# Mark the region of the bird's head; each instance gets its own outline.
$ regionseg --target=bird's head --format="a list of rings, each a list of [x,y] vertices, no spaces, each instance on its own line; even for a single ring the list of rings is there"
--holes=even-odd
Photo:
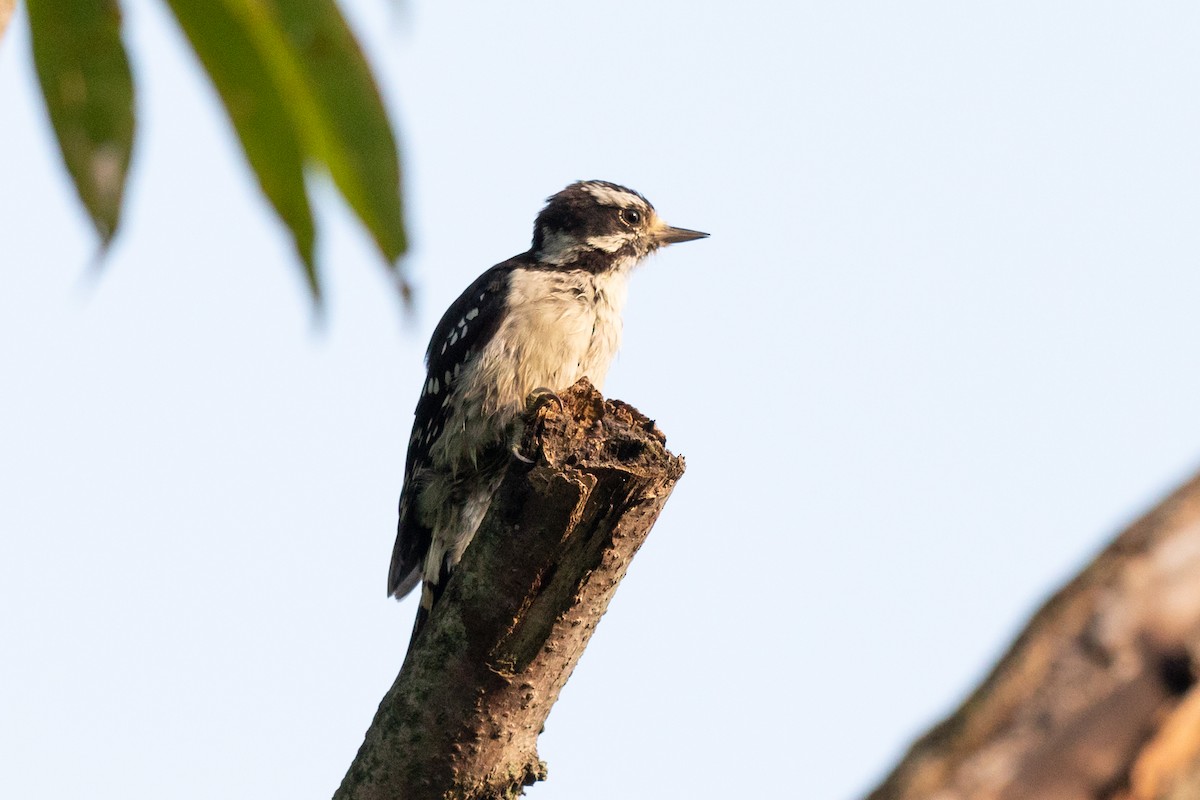
[[[629,266],[662,246],[707,237],[707,233],[669,226],[659,218],[653,206],[637,192],[613,183],[592,180],[576,182],[549,198],[545,207],[536,218],[532,250],[539,261],[549,264],[598,271]]]

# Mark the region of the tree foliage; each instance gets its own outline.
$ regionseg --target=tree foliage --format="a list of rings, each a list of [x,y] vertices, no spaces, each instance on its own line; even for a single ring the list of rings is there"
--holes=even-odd
[[[314,168],[327,173],[375,242],[388,268],[393,270],[407,247],[400,193],[400,167],[395,138],[375,80],[360,47],[333,0],[164,0],[214,85],[262,191],[290,233],[314,300],[320,302],[321,288],[314,252],[315,228],[306,185],[306,172]],[[122,14],[117,0],[26,0],[33,54],[40,85],[66,168],[105,250],[119,229],[122,202],[136,131],[135,84],[122,38]]]

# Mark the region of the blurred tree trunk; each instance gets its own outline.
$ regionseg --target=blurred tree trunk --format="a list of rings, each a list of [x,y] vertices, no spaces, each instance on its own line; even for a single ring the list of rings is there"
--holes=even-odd
[[[1196,685],[1196,666],[1200,651],[1200,479],[1198,475],[1124,532],[1037,613],[993,671],[957,712],[923,736],[868,800],[1033,800],[1180,800],[1200,797],[1200,690]]]
[[[562,408],[551,402],[536,413],[524,434],[521,453],[533,463],[514,458],[486,518],[426,624],[411,646],[399,675],[382,702],[360,750],[335,796],[336,800],[421,800],[509,798],[545,775],[545,766],[537,757],[536,742],[547,717],[633,557],[647,535],[684,468],[683,460],[665,450],[665,439],[651,421],[620,401],[605,401],[585,379],[561,394]]]

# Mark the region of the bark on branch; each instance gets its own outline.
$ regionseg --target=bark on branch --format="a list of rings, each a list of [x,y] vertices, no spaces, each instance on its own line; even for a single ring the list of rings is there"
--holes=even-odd
[[[533,464],[514,458],[486,518],[382,703],[334,800],[508,799],[545,775],[545,765],[538,759],[535,740],[633,557],[647,535],[684,468],[683,460],[667,451],[662,433],[635,409],[618,401],[605,401],[585,379],[560,395],[564,407],[549,402],[536,413],[523,435],[522,452]]]
[[[1122,534],[1038,612],[988,678],[955,713],[916,742],[901,763],[867,800],[1014,800],[1050,798],[1057,800],[1177,800],[1200,797],[1200,690],[1196,683],[1196,665],[1200,663],[1200,479],[1198,475]]]

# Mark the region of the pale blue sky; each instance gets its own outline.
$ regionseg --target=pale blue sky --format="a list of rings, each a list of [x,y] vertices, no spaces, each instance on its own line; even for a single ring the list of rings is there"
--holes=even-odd
[[[419,311],[405,320],[366,239],[324,185],[317,190],[328,305],[326,326],[316,329],[286,240],[258,197],[212,95],[159,3],[133,0],[126,13],[139,93],[139,130],[124,229],[99,276],[88,270],[95,243],[63,175],[33,84],[23,15],[0,44],[0,639],[0,796],[60,798],[324,798],[337,786],[402,658],[415,606],[384,598],[397,495],[426,338],[444,306],[481,270],[527,247],[533,218],[546,196],[579,177],[617,180],[645,193],[668,221],[714,234],[653,258],[633,280],[622,352],[606,389],[657,419],[689,468],[552,715],[540,745],[551,776],[531,798],[779,797],[853,799],[872,785],[912,738],[962,699],[1040,601],[1121,527],[1200,465],[1200,9],[1190,3],[509,3],[355,0],[347,10],[380,76],[403,141]]]

